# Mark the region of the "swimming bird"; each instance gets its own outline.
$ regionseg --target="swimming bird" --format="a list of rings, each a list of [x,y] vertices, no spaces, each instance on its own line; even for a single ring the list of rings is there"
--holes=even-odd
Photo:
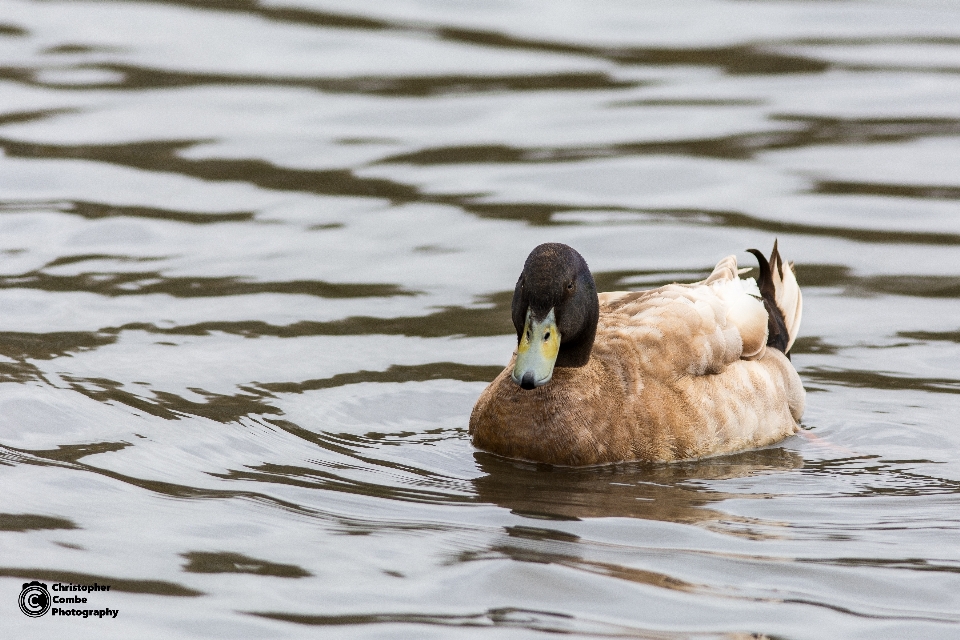
[[[752,278],[741,279],[735,255],[722,259],[706,279],[692,284],[670,284],[647,291],[597,293],[594,279],[583,257],[571,247],[557,243],[540,244],[528,256],[514,290],[510,315],[517,333],[517,349],[505,370],[482,392],[472,412],[468,429],[475,447],[508,457],[553,464],[577,466],[629,461],[671,461],[695,459],[770,445],[798,431],[806,394],[788,355],[798,333],[802,312],[802,296],[791,264],[783,263],[775,242],[769,260],[756,250],[748,250],[759,260],[759,284]]]

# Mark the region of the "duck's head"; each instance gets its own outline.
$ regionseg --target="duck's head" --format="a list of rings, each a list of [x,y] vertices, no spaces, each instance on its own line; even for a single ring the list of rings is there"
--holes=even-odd
[[[518,335],[517,359],[512,375],[513,381],[527,390],[547,384],[552,379],[554,367],[582,367],[588,362],[594,341],[599,315],[599,304],[595,283],[586,262],[580,254],[569,246],[557,242],[538,245],[528,256],[514,292],[512,303],[512,319]]]

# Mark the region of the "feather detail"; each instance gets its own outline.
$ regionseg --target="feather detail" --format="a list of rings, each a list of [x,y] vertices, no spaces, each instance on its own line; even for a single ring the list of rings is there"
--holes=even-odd
[[[798,335],[802,314],[802,294],[795,276],[794,266],[792,262],[784,266],[777,250],[775,242],[774,254],[777,262],[777,267],[776,271],[779,278],[776,291],[777,295],[776,299],[778,307],[784,315],[784,321],[789,337],[786,350],[788,353]]]
[[[759,250],[753,249],[747,250],[757,258],[760,272],[759,287],[770,317],[768,331],[768,344],[788,354],[798,334],[802,313],[802,295],[796,279],[792,262],[785,266],[778,250],[778,244],[776,240],[768,261]]]
[[[736,257],[732,255],[720,261],[710,276],[703,283],[710,284],[714,294],[726,305],[725,316],[726,322],[739,332],[742,345],[741,357],[745,359],[754,359],[762,357],[767,341],[767,313],[759,299],[761,295],[754,279],[740,280]]]

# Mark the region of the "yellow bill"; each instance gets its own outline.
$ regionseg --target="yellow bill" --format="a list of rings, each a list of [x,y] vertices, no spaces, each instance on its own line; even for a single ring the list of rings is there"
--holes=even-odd
[[[560,345],[561,337],[556,325],[555,314],[553,309],[540,321],[533,319],[530,310],[528,309],[523,333],[518,346],[516,363],[511,377],[517,384],[526,389],[542,386],[551,380]]]

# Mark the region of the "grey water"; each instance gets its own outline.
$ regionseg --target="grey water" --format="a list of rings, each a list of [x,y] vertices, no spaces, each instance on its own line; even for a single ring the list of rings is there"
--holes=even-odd
[[[0,0],[0,633],[3,637],[154,638],[934,638],[960,638],[960,4],[917,0],[883,1],[371,0]],[[809,393],[803,433],[767,449],[692,463],[563,469],[512,462],[473,450],[466,429],[473,402],[514,348],[508,301],[527,252],[542,241],[568,242],[586,257],[603,291],[701,279],[716,261],[734,252],[750,267],[749,247],[768,251],[775,240],[796,269],[806,305],[793,360]],[[17,603],[23,583],[111,585],[88,604],[120,611],[116,618],[26,617]]]

